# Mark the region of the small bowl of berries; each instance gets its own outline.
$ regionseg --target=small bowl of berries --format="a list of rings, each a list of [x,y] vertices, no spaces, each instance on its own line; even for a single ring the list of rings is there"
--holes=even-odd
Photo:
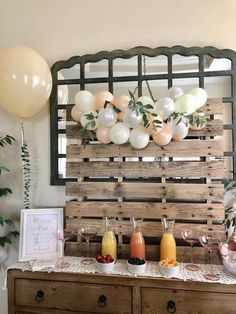
[[[113,271],[115,263],[115,261],[112,257],[111,255],[101,256],[103,255],[97,255],[96,258],[96,267],[99,272],[106,273],[111,273]]]
[[[161,274],[166,277],[176,277],[178,274],[180,270],[180,263],[175,260],[170,258],[168,258],[161,260],[159,263],[159,269]]]
[[[132,257],[127,261],[128,271],[131,273],[137,275],[145,273],[146,267],[147,262],[143,259],[141,259],[137,257]]]

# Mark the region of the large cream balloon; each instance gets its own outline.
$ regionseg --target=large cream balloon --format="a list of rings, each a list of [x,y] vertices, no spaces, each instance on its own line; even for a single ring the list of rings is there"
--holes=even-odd
[[[0,104],[11,114],[22,119],[31,117],[39,111],[46,103],[51,92],[52,84],[52,79],[50,70],[44,59],[36,52],[30,48],[23,46],[12,46],[1,51],[0,56]]]

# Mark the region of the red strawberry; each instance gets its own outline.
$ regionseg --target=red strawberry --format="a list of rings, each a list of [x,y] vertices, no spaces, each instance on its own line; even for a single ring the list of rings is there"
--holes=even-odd
[[[98,254],[97,256],[96,254],[96,260],[99,261],[103,258],[102,256]]]
[[[101,263],[107,263],[106,258],[102,257],[99,261]]]
[[[108,263],[110,263],[114,261],[114,260],[111,255],[106,255],[106,259]]]

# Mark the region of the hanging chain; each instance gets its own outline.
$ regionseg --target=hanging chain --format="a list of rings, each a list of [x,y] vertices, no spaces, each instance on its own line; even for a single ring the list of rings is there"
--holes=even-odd
[[[145,82],[150,96],[154,103],[155,101],[156,103],[157,99],[154,99],[153,93],[152,93],[150,85],[148,81],[146,79]],[[147,56],[143,55],[143,73],[145,76],[147,72],[146,65],[146,57]],[[135,95],[138,89],[138,85],[137,85],[134,90],[133,93],[133,95]]]
[[[158,100],[153,98],[155,97],[153,96],[149,82],[146,80],[145,81],[146,85],[149,92],[150,96],[154,103],[155,102],[157,101]],[[147,56],[143,55],[143,72],[145,76],[147,72],[146,65],[146,57]]]

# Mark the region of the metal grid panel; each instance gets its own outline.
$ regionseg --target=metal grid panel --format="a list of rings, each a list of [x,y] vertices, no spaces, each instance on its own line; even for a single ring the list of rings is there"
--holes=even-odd
[[[235,90],[235,69],[236,55],[234,51],[226,49],[220,50],[213,47],[207,47],[203,48],[195,47],[188,48],[180,46],[176,46],[171,48],[165,47],[154,48],[140,47],[133,48],[127,51],[117,50],[110,52],[104,51],[94,54],[73,57],[65,61],[59,61],[52,66],[53,86],[50,100],[51,104],[50,111],[51,109],[51,185],[64,185],[66,181],[73,181],[73,179],[65,178],[60,178],[59,174],[58,163],[59,159],[66,158],[65,154],[59,153],[58,146],[58,138],[59,134],[65,134],[65,129],[58,129],[58,121],[59,117],[58,112],[61,109],[66,109],[70,104],[58,105],[58,85],[78,85],[78,90],[84,90],[88,84],[107,83],[110,92],[113,92],[114,83],[131,82],[136,81],[138,88],[138,96],[142,96],[142,86],[144,81],[164,80],[168,80],[168,87],[172,87],[174,79],[183,79],[194,78],[198,79],[199,86],[204,88],[206,78],[219,77],[229,77],[231,80],[231,94],[227,97],[223,97],[223,102],[232,106],[232,123],[224,124],[224,130],[232,130],[232,151],[225,151],[225,156],[233,158],[233,170],[236,170],[236,138],[235,134],[236,122],[236,110],[235,105],[236,101]],[[113,76],[113,61],[118,58],[128,59],[137,56],[137,75],[127,76]],[[164,55],[168,60],[168,69],[167,73],[143,74],[143,55],[151,58]],[[198,56],[198,71],[178,73],[173,72],[173,56],[177,54],[183,56]],[[90,62],[95,63],[104,59],[108,60],[108,75],[103,77],[85,78],[85,65]],[[231,62],[231,68],[227,70],[208,71],[204,71],[204,56],[210,56],[213,58],[228,58]],[[80,77],[61,80],[58,79],[58,72],[63,69],[68,69],[76,65],[80,65]]]

